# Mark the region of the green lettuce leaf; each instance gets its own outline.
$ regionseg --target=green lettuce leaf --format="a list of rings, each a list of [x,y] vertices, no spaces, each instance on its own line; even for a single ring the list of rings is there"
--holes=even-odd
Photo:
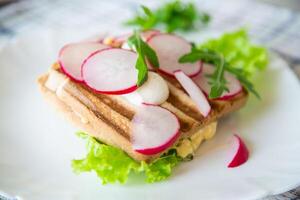
[[[102,181],[102,184],[113,183],[119,182],[120,183],[125,183],[128,179],[129,173],[135,173],[147,176],[146,177],[146,181],[151,183],[163,180],[170,176],[173,169],[181,159],[181,158],[177,156],[176,151],[173,150],[162,156],[148,165],[146,162],[137,162],[130,157],[120,149],[104,144],[93,138],[84,133],[81,132],[77,134],[82,138],[87,140],[87,154],[85,158],[78,160],[72,160],[72,167],[75,173],[88,172],[94,171],[97,175]]]
[[[208,49],[216,51],[222,54],[229,65],[233,66],[243,72],[243,76],[250,78],[256,73],[256,71],[265,69],[267,66],[269,58],[268,57],[268,53],[265,48],[251,43],[246,30],[245,29],[241,29],[234,32],[226,33],[220,37],[216,39],[212,39],[207,41],[202,44],[200,44],[198,48],[202,49]]]

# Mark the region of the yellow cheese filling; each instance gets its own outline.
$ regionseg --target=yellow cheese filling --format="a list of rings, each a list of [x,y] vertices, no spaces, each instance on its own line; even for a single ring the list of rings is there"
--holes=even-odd
[[[216,132],[217,122],[213,122],[201,129],[190,137],[191,138],[186,138],[179,142],[179,143],[176,147],[177,154],[181,157],[184,158],[190,155],[193,155],[203,141],[211,139],[215,134]]]

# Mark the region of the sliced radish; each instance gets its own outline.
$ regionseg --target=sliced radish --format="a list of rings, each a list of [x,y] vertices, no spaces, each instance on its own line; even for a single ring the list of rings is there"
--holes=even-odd
[[[192,47],[191,44],[182,38],[181,37],[169,34],[156,34],[149,38],[147,42],[153,49],[157,54],[160,65],[159,69],[162,73],[173,76],[173,73],[178,70],[182,71],[186,74],[191,77],[195,76],[201,72],[202,65],[200,61],[195,63],[179,63],[178,61],[181,56],[185,54],[189,53]]]
[[[149,155],[160,153],[168,148],[175,142],[179,135],[180,124],[176,116],[172,113],[166,109],[159,106],[151,105],[141,105],[138,109],[132,120],[132,135],[131,139],[132,145],[134,150],[142,154]]]
[[[108,48],[110,49],[105,49],[95,52],[86,59],[82,67],[82,76],[86,85],[93,89],[95,91],[100,93],[109,94],[124,94],[132,92],[137,89],[137,71],[134,66],[137,59],[137,53],[128,50],[113,48]]]
[[[238,135],[234,135],[235,143],[235,152],[233,157],[231,161],[228,165],[228,166],[226,167],[231,168],[237,167],[243,164],[248,160],[249,156],[249,152],[245,144],[242,140]]]
[[[157,34],[160,34],[160,31],[156,30],[148,30],[143,32],[142,31],[141,35],[140,35],[143,41],[146,41],[151,37]],[[126,38],[125,42],[124,40],[121,47],[121,48],[131,50],[137,51],[135,49],[131,49],[128,44],[127,41],[126,41],[130,35]]]
[[[225,100],[229,99],[234,96],[238,94],[242,91],[242,86],[238,80],[231,74],[227,72],[226,71],[224,76],[227,82],[227,86],[229,90],[230,91],[224,91],[222,95],[216,99],[220,100]],[[206,64],[203,64],[203,68],[201,74],[200,74],[193,78],[194,82],[202,89],[204,93],[208,96],[210,92],[211,86],[209,83],[209,78],[205,75],[211,74],[214,72],[214,68],[212,65],[208,64],[204,63]]]
[[[190,77],[189,77],[182,71],[179,70],[174,72],[174,74],[176,78],[189,95],[193,101],[194,101],[197,106],[197,107],[201,114],[205,117],[207,117],[211,110],[211,107],[208,101],[205,96],[200,89],[193,81]]]
[[[84,60],[92,53],[98,50],[108,48],[108,46],[100,43],[98,42],[82,42],[80,43],[74,43],[66,45],[60,50],[59,57],[59,63],[63,72],[69,77],[73,79],[74,80],[81,82],[83,81],[81,74],[81,66]]]
[[[153,30],[148,30],[141,33],[141,36],[144,41],[148,41],[147,40],[155,35],[160,34],[160,31],[159,30],[151,29]]]

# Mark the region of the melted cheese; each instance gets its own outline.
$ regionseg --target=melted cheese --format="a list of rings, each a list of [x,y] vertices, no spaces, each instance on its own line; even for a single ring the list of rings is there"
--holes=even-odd
[[[194,154],[202,142],[202,141],[211,139],[215,134],[216,132],[217,122],[213,122],[201,129],[190,137],[190,138],[183,139],[176,148],[177,153],[180,157],[184,158],[191,154]]]

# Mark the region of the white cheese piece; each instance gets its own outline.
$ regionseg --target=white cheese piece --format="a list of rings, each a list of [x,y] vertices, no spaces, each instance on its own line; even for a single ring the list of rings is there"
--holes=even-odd
[[[163,78],[159,75],[158,74],[153,72],[149,72],[147,81],[140,87],[135,91],[131,93],[122,96],[124,97],[130,102],[135,105],[139,105],[142,103],[152,104],[159,105],[165,102],[169,96],[169,89],[167,84]]]
[[[50,72],[47,80],[45,84],[46,87],[50,90],[54,92],[55,92],[62,82],[62,81],[60,76],[57,76]]]

